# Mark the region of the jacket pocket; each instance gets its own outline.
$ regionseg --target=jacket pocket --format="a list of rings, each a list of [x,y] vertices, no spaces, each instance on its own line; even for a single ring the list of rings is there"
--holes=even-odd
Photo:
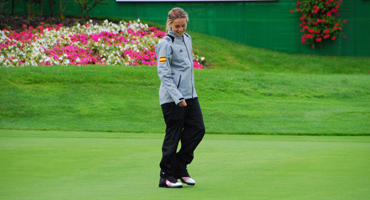
[[[179,88],[181,80],[181,76],[182,77],[180,74],[177,86],[177,88]]]

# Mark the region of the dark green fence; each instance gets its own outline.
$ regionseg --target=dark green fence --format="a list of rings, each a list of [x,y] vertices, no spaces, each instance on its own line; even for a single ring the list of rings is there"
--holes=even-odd
[[[134,19],[139,18],[143,20],[165,24],[168,11],[174,7],[180,7],[187,11],[189,15],[190,21],[187,29],[199,32],[224,38],[237,42],[252,46],[292,53],[317,54],[324,55],[359,56],[370,56],[370,0],[344,0],[340,9],[340,18],[347,20],[339,38],[334,41],[325,41],[322,48],[313,49],[307,45],[301,44],[301,34],[299,25],[299,13],[290,13],[290,9],[295,9],[296,5],[296,0],[279,0],[272,2],[245,2],[235,1],[211,2],[153,3],[147,3],[143,2],[137,3],[131,2],[123,3],[110,0],[109,5],[100,5],[90,11],[89,16],[94,17],[111,17],[129,19]],[[78,16],[80,12],[79,6],[70,3],[65,12],[65,14]],[[27,12],[26,5],[20,3],[15,10],[18,14]],[[44,6],[44,13],[50,13],[48,6]]]

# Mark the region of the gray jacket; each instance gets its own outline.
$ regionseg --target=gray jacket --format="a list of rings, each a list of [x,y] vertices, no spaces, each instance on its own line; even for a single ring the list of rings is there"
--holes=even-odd
[[[192,44],[190,34],[184,33],[182,37],[178,37],[172,30],[169,30],[168,34],[163,38],[159,42],[156,47],[158,75],[161,81],[159,92],[160,105],[167,103],[173,102],[177,104],[186,99],[196,98],[197,96],[194,85],[194,70],[193,65]]]

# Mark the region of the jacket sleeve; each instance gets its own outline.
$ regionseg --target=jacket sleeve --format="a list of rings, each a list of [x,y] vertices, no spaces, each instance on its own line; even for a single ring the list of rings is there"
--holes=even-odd
[[[182,101],[184,99],[183,96],[177,88],[177,87],[174,82],[171,73],[171,68],[170,64],[172,59],[172,51],[171,44],[167,41],[163,41],[163,38],[162,41],[158,44],[156,48],[157,60],[157,65],[158,75],[165,89],[171,97],[176,104],[176,105]]]

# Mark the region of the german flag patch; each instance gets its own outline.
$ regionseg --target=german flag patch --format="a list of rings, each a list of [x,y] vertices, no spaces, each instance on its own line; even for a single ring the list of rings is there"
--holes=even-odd
[[[166,57],[164,56],[165,57],[160,57],[160,61],[159,59],[160,63],[166,62]]]

